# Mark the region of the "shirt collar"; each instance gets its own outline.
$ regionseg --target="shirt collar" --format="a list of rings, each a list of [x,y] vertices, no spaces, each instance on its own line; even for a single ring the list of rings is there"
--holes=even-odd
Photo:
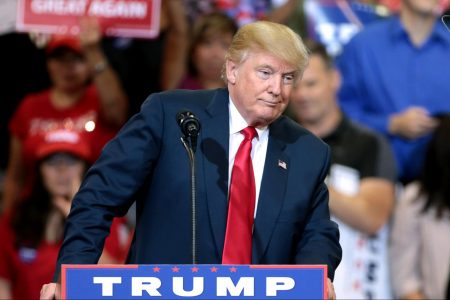
[[[233,101],[230,96],[229,107],[229,119],[230,121],[229,125],[230,131],[230,135],[232,135],[241,131],[245,128],[249,126],[237,109]],[[258,140],[262,137],[268,133],[268,125],[261,129],[255,128],[257,132],[257,138]]]
[[[390,32],[393,39],[395,40],[400,37],[404,36],[408,37],[408,34],[405,29],[402,23],[401,24],[400,16],[397,14],[391,18]]]
[[[448,32],[443,24],[437,18],[426,44],[430,40],[435,39],[439,40],[445,43],[450,44],[450,32]],[[390,30],[391,36],[394,41],[398,41],[401,37],[409,39],[409,35],[401,21],[398,14],[391,18],[391,26]]]
[[[443,23],[438,19],[435,24],[434,28],[433,29],[432,35],[437,38],[448,44],[450,44],[450,33],[445,27]]]
[[[341,119],[339,123],[335,129],[326,136],[322,138],[326,143],[330,143],[335,140],[339,140],[340,138],[350,126],[350,122],[348,118],[343,114]]]

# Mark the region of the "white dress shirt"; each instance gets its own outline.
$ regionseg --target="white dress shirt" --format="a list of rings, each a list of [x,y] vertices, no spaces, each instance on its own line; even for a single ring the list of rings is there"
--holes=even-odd
[[[255,202],[255,209],[254,216],[256,217],[257,208],[260,189],[264,167],[267,150],[269,132],[269,128],[267,126],[262,129],[255,128],[258,135],[252,140],[252,147],[251,156],[254,174],[256,191],[255,192],[256,197]],[[230,130],[229,141],[229,167],[228,191],[229,189],[232,169],[234,164],[235,157],[239,147],[244,138],[243,134],[239,132],[249,126],[245,120],[238,111],[231,98],[230,97],[229,106],[229,126]]]

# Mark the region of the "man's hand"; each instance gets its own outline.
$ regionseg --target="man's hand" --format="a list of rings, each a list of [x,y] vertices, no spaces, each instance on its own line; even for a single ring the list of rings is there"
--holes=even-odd
[[[336,300],[336,295],[335,293],[333,284],[329,278],[327,280],[327,299],[330,300]]]
[[[46,300],[61,299],[61,294],[60,296],[61,288],[61,287],[59,283],[51,283],[47,284],[44,284],[41,289],[40,294],[40,300]]]
[[[436,120],[434,118],[430,117],[428,112],[424,108],[418,107],[411,107],[406,110],[398,114],[392,115],[389,121],[389,132],[392,134],[404,137],[410,139],[415,139],[425,135],[429,133],[438,125]]]

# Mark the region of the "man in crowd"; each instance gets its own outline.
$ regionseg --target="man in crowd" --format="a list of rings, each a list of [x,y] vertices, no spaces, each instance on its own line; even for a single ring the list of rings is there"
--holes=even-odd
[[[336,95],[340,85],[340,76],[324,46],[309,40],[306,44],[311,53],[309,64],[305,71],[302,79],[296,86],[291,95],[290,108],[296,120],[302,125],[324,140],[331,148],[331,169],[327,180],[330,194],[330,210],[338,223],[341,236],[340,243],[343,249],[342,263],[336,273],[334,285],[338,296],[343,299],[391,299],[387,258],[387,232],[386,225],[394,205],[394,184],[396,176],[394,158],[386,141],[380,136],[370,130],[354,124],[344,116],[338,106]]]
[[[425,150],[431,133],[438,123],[433,115],[450,111],[450,87],[446,75],[450,69],[450,61],[448,57],[450,50],[450,36],[437,17],[440,5],[439,0],[403,0],[399,14],[368,26],[348,43],[338,61],[343,80],[339,98],[340,104],[344,112],[352,119],[365,124],[383,134],[389,139],[395,154],[400,179],[405,183],[417,178],[425,155]]]

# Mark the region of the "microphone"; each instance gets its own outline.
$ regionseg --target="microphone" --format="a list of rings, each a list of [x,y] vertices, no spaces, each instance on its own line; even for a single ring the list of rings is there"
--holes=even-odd
[[[199,121],[194,115],[191,111],[184,110],[177,113],[176,118],[178,124],[184,136],[184,138],[190,138],[192,150],[195,154],[197,143],[197,137],[199,132],[201,128],[201,125]]]

